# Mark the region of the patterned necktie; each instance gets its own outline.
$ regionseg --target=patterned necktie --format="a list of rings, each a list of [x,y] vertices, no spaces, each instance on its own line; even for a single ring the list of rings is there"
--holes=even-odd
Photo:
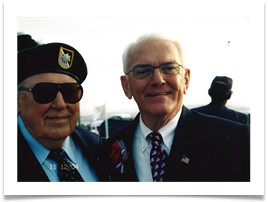
[[[152,132],[154,133],[150,133],[149,135],[150,141],[151,139],[152,147],[150,157],[151,168],[154,182],[162,182],[163,180],[164,169],[166,164],[165,165],[165,161],[168,156],[164,149],[160,145],[161,141],[162,143],[163,141],[161,134],[158,132]]]
[[[61,182],[82,182],[84,181],[78,171],[73,164],[69,163],[66,158],[66,154],[64,150],[60,148],[60,149],[51,150],[49,155],[47,156],[58,163],[58,174]]]

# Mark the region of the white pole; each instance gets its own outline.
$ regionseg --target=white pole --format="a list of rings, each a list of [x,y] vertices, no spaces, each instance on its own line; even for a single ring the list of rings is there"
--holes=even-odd
[[[110,138],[109,137],[109,135],[108,122],[106,108],[106,101],[105,103],[105,129],[106,139]]]
[[[96,128],[96,113],[95,104],[93,104],[93,120],[92,129],[95,130]]]

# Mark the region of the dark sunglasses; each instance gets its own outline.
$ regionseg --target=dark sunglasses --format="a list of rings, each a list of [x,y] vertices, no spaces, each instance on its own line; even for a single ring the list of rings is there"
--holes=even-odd
[[[53,83],[38,83],[32,88],[19,87],[18,90],[20,91],[24,90],[26,91],[30,91],[33,93],[33,97],[35,101],[41,104],[46,104],[51,102],[55,100],[56,97],[58,92],[60,91],[62,95],[65,102],[73,104],[79,102],[82,97],[83,91],[83,89],[81,85],[77,83],[65,83],[61,84]]]

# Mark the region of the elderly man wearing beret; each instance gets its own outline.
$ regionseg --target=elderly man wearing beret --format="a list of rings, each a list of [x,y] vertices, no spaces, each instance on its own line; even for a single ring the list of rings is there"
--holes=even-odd
[[[76,126],[79,116],[79,102],[83,94],[83,89],[81,85],[87,75],[87,67],[83,58],[77,50],[67,44],[59,43],[50,43],[37,46],[22,50],[18,52],[18,153],[18,181],[51,181],[55,182],[62,181],[98,181],[107,180],[103,174],[96,168],[97,162],[94,153],[101,140],[99,136]]]

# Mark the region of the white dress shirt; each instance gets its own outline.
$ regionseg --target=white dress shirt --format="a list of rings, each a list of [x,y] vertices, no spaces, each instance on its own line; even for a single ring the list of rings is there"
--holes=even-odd
[[[133,142],[133,155],[134,163],[138,179],[141,182],[153,182],[153,180],[150,165],[150,153],[152,146],[148,136],[153,131],[148,128],[144,123],[141,116],[140,115],[140,120],[135,132]],[[174,118],[159,130],[158,130],[162,136],[164,142],[160,144],[165,150],[169,156],[170,152],[177,125],[181,114],[181,109]]]

